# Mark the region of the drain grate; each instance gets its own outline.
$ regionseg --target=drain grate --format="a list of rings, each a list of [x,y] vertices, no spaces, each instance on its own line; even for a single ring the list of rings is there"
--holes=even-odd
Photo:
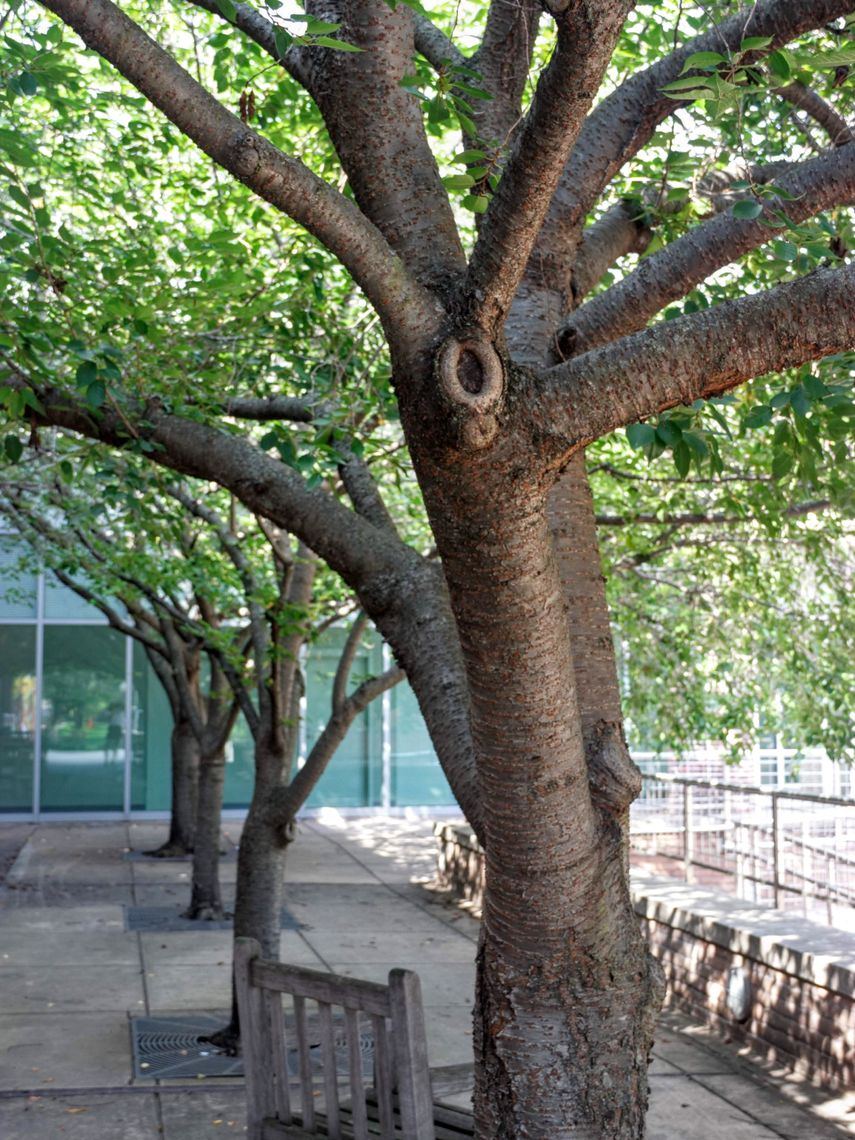
[[[243,1077],[242,1060],[217,1051],[212,1045],[200,1043],[199,1038],[220,1030],[228,1023],[229,1015],[225,1010],[222,1014],[190,1014],[183,1016],[145,1017],[131,1018],[133,1077],[138,1078],[161,1079],[174,1079],[206,1077]]]
[[[165,933],[186,931],[201,932],[214,930],[230,930],[233,924],[231,917],[221,920],[192,920],[183,916],[184,907],[181,903],[156,906],[125,906],[125,929],[130,932],[148,932]],[[304,928],[288,910],[283,908],[281,915],[281,929],[298,930]]]
[[[243,1077],[242,1059],[219,1052],[209,1044],[200,1042],[199,1038],[209,1035],[224,1027],[228,1020],[228,1013],[218,1014],[196,1014],[130,1018],[133,1076],[138,1079],[182,1079],[204,1077]],[[347,1074],[349,1070],[347,1038],[344,1017],[334,1017],[334,1038],[337,1069],[340,1074]],[[373,1035],[370,1030],[361,1030],[359,1036],[363,1078],[370,1081],[373,1073],[374,1055]],[[321,1062],[317,1015],[308,1016],[308,1032],[314,1068],[320,1071]],[[288,1048],[287,1055],[289,1074],[295,1078],[300,1073],[297,1049]],[[296,1039],[293,1018],[285,1012],[286,1034],[290,1040]]]

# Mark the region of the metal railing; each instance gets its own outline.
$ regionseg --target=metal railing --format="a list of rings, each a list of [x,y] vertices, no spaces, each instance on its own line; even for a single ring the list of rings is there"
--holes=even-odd
[[[679,863],[687,880],[717,885],[751,901],[769,903],[786,911],[799,907],[807,917],[849,927],[855,922],[855,800],[658,773],[643,775],[643,792],[632,808],[632,851],[639,857],[669,862],[671,871]]]

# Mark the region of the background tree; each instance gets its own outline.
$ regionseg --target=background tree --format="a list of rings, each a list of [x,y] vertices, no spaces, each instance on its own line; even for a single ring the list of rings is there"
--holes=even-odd
[[[10,410],[149,454],[158,463],[229,486],[249,508],[297,536],[348,581],[408,672],[450,783],[486,846],[487,879],[476,1020],[476,1133],[484,1137],[640,1136],[644,1128],[645,1072],[659,985],[635,926],[624,873],[626,812],[639,783],[622,739],[619,694],[583,448],[619,426],[721,395],[756,376],[838,356],[816,383],[788,377],[772,399],[787,397],[797,418],[774,437],[776,478],[811,479],[804,453],[823,445],[814,414],[844,428],[851,414],[852,274],[837,211],[853,201],[853,145],[843,130],[815,157],[783,131],[765,131],[768,105],[809,106],[830,123],[848,94],[836,79],[850,61],[845,2],[766,0],[737,12],[722,4],[710,14],[675,6],[673,29],[664,28],[661,5],[494,4],[485,12],[469,57],[421,13],[375,0],[310,5],[307,23],[225,0],[123,10],[105,0],[44,2],[217,164],[311,233],[345,268],[381,319],[401,421],[440,556],[443,572],[401,541],[365,464],[351,451],[340,466],[352,513],[316,482],[215,418],[216,402],[176,384],[165,391],[127,350],[131,333],[120,321],[107,322],[111,343],[69,341],[54,318],[70,289],[60,246],[32,266],[42,297],[8,347]],[[677,145],[700,167],[720,170],[733,204],[718,213],[664,210]],[[328,417],[313,399],[226,393],[228,374],[217,360],[221,412],[279,417],[280,425]],[[671,448],[678,472],[696,462],[720,475],[715,449],[673,417],[634,433],[642,446]],[[288,154],[286,94],[313,131],[319,111],[346,180],[335,177],[327,144]],[[31,99],[41,51],[68,67],[68,54],[40,32],[21,52],[20,95]],[[626,181],[633,173],[664,188],[657,250],[650,238],[646,194],[628,198]],[[770,241],[782,243],[774,273],[728,274],[722,270]],[[217,29],[194,41],[173,20],[193,8],[212,12]],[[255,68],[267,68],[272,113],[253,122]],[[734,120],[748,161],[733,178],[722,145]],[[616,260],[635,256],[643,242],[648,256],[585,301]],[[4,145],[19,165],[34,154],[26,130]],[[344,414],[339,431],[372,435],[373,421]],[[268,443],[281,456],[300,436],[281,426]],[[194,276],[196,252],[179,250],[184,279]],[[454,210],[458,204],[481,219],[475,234]],[[62,75],[46,100],[66,106]],[[22,305],[21,273],[15,270],[12,307]],[[293,82],[310,92],[314,107],[294,95]],[[447,143],[459,124],[465,150]]]

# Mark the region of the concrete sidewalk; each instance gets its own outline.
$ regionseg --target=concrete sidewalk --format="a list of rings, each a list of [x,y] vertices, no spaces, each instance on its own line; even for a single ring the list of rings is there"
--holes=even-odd
[[[133,1077],[129,1016],[226,1011],[230,1000],[230,933],[226,930],[128,932],[125,908],[184,903],[189,899],[189,863],[130,860],[127,853],[155,847],[165,836],[165,824],[104,824],[44,824],[14,833],[26,841],[0,890],[0,1135],[5,1140],[211,1140],[244,1132],[242,1080],[235,1078],[160,1081]],[[433,876],[434,850],[429,822],[371,818],[344,822],[331,813],[321,822],[304,823],[289,856],[287,905],[297,929],[282,931],[282,960],[383,982],[393,965],[414,968],[421,976],[432,1066],[471,1061],[471,1015],[477,923],[424,885]],[[679,1018],[664,1017],[654,1052],[648,1140],[828,1140],[855,1135],[855,1099],[836,1098],[763,1070]],[[221,869],[226,895],[233,891],[235,862],[227,856]],[[0,850],[12,840],[12,825],[0,826]],[[239,840],[239,823],[224,828],[230,846]]]

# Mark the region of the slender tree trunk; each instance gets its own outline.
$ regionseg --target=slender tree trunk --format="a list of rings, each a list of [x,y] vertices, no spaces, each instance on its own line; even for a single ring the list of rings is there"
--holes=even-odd
[[[225,751],[222,746],[203,753],[200,760],[198,801],[193,864],[191,901],[185,916],[194,919],[221,920],[224,916],[219,876],[220,840],[225,764]]]
[[[187,719],[179,719],[174,724],[171,736],[171,769],[172,789],[169,839],[160,847],[145,854],[155,857],[173,857],[192,854],[194,846],[199,785],[199,746],[191,725]]]
[[[656,992],[624,875],[620,827],[613,816],[598,809],[591,794],[563,591],[547,519],[545,486],[529,481],[512,448],[499,444],[484,463],[472,462],[467,470],[435,471],[426,484],[426,496],[448,580],[469,680],[474,743],[484,804],[487,876],[478,972],[475,1111],[477,1140],[566,1140],[637,1140],[642,1134]]]

